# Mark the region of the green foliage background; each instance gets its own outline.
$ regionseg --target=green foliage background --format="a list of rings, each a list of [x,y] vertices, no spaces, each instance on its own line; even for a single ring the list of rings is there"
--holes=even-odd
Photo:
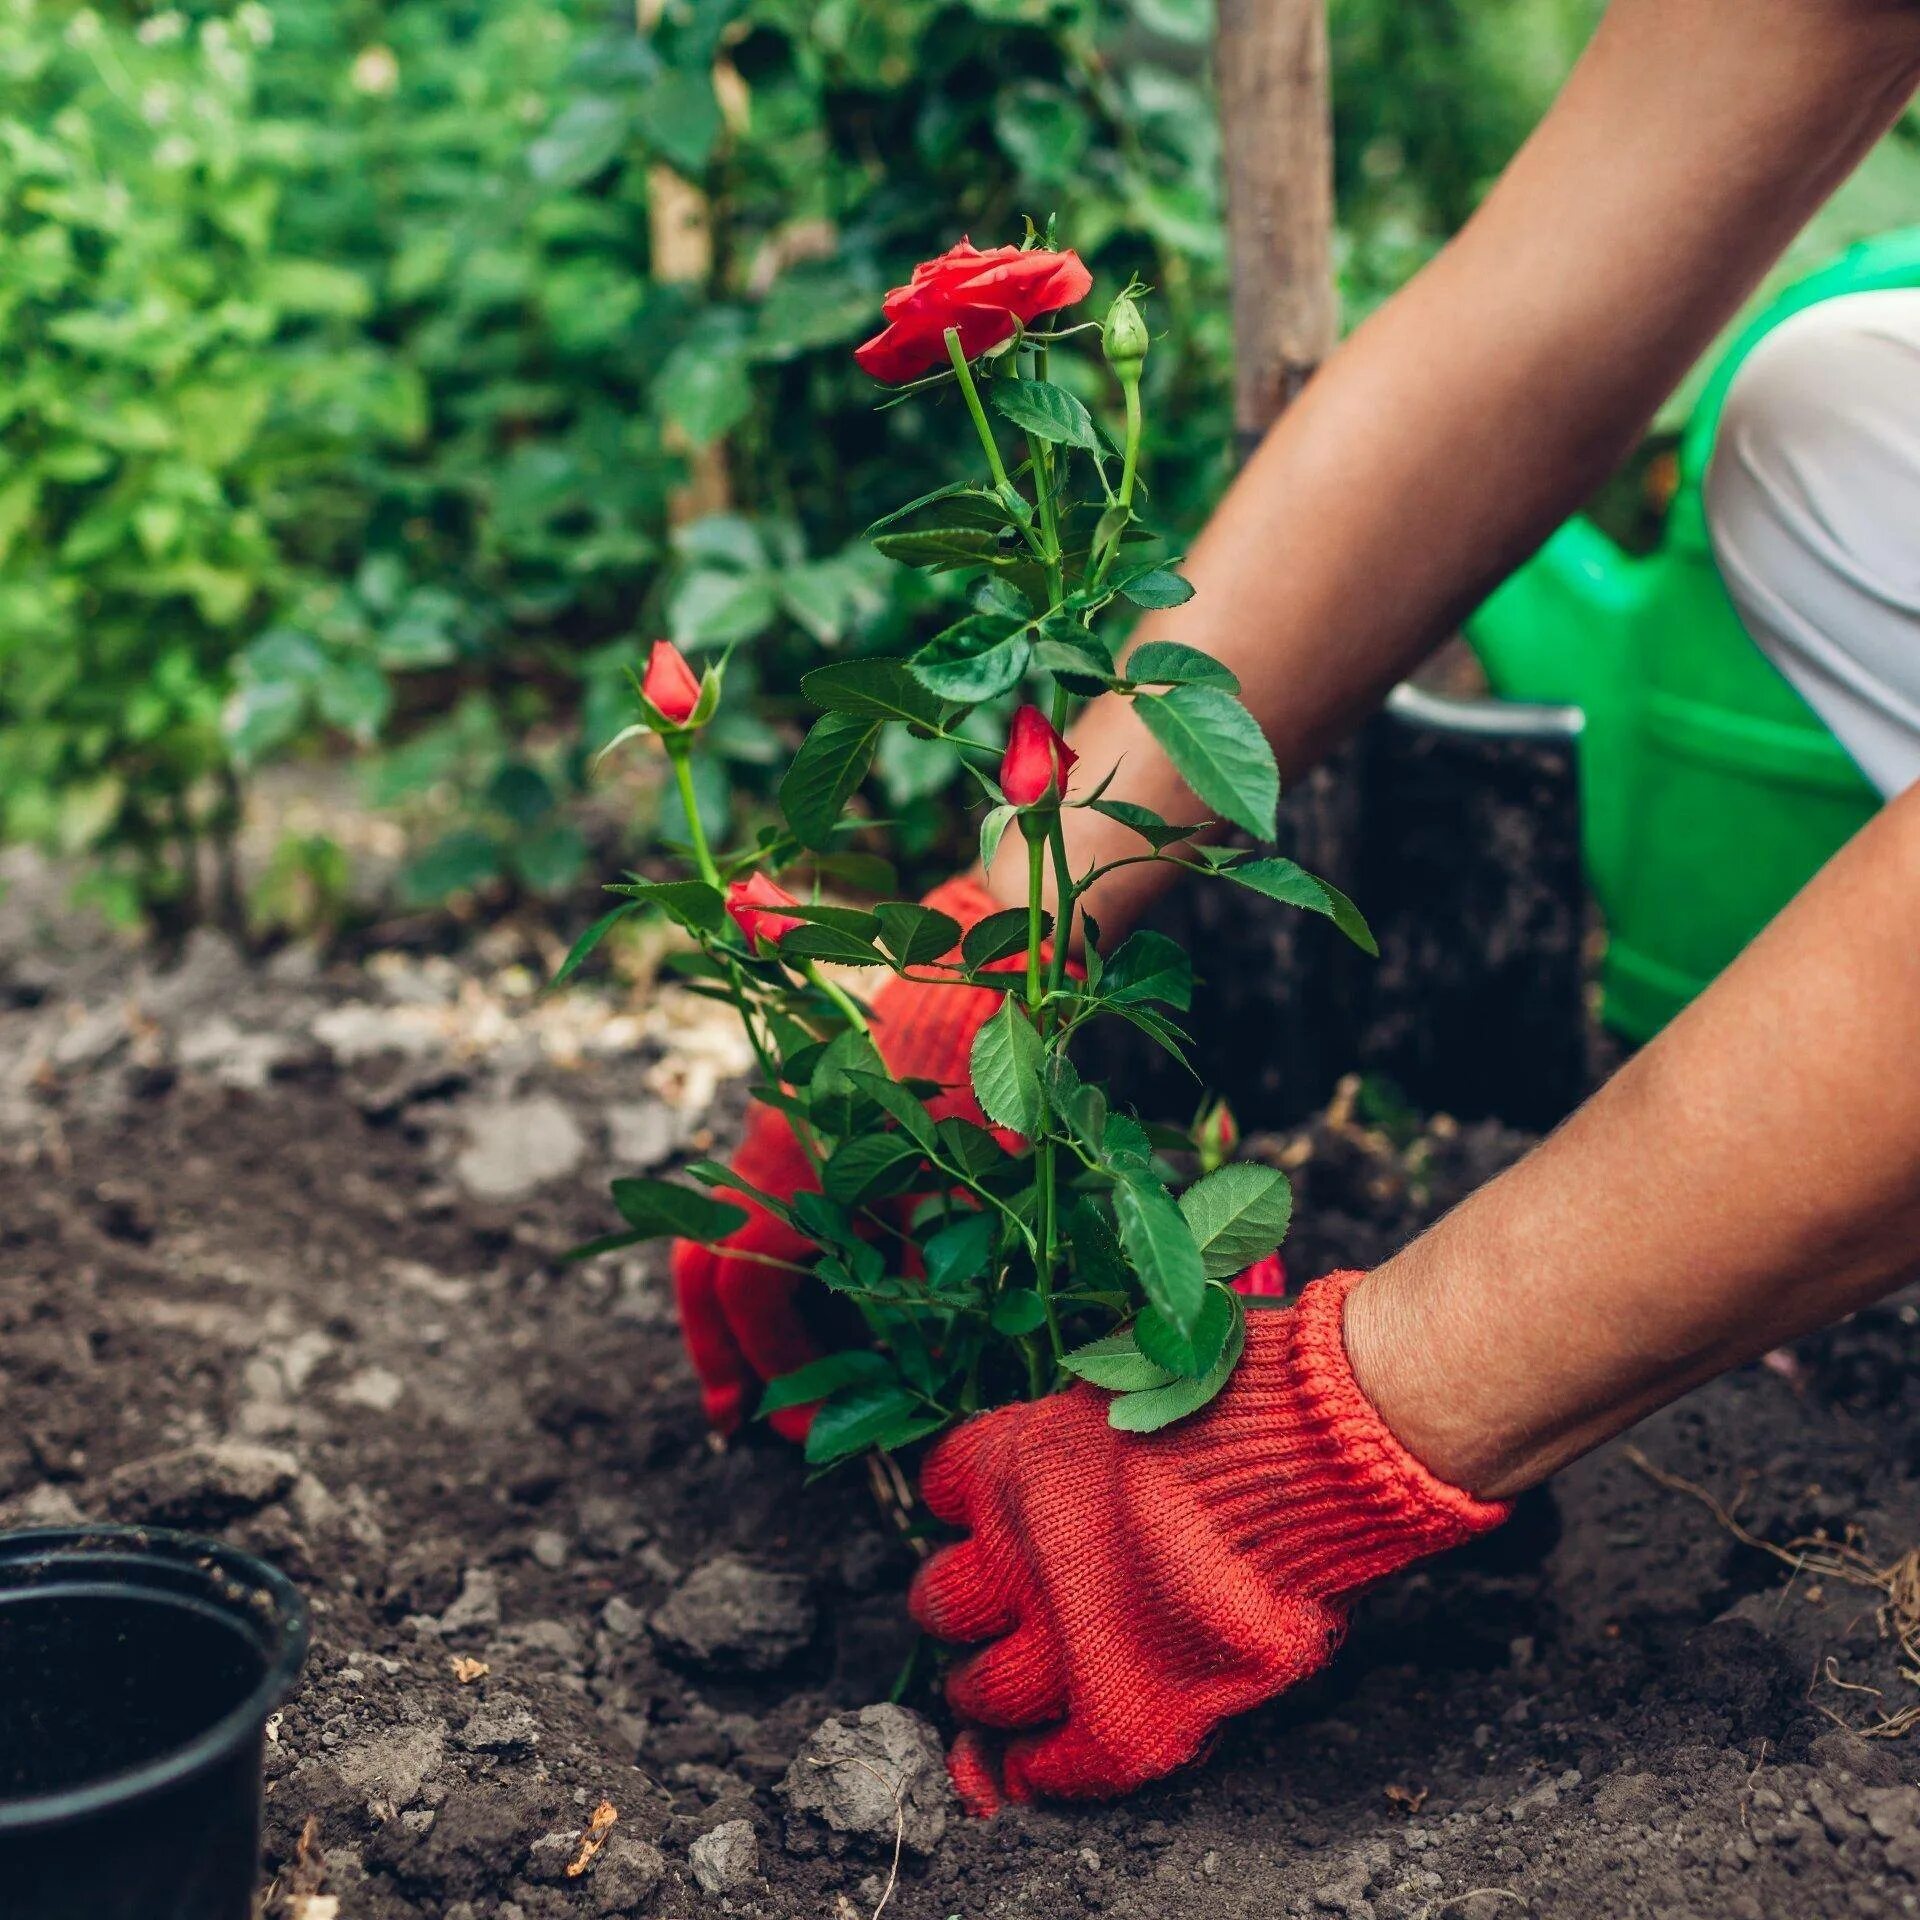
[[[481,883],[564,890],[586,864],[574,808],[592,750],[623,721],[622,670],[659,631],[695,650],[746,639],[699,788],[715,818],[766,790],[798,714],[797,673],[831,651],[900,650],[945,619],[928,585],[873,555],[857,534],[879,510],[952,476],[966,439],[925,403],[881,410],[848,349],[874,327],[882,290],[962,233],[991,245],[1050,215],[1097,272],[1096,301],[1136,273],[1155,288],[1150,406],[1163,432],[1149,475],[1161,524],[1195,525],[1225,477],[1230,340],[1206,0],[676,0],[643,32],[627,0],[300,0],[165,8],[4,0],[0,8],[0,749],[0,833],[94,856],[99,886],[118,908],[185,918],[219,904],[219,859],[245,773],[276,753],[348,745],[368,752],[376,799],[453,792],[461,817],[413,861],[404,885],[422,900]],[[1543,107],[1597,12],[1597,0],[1333,0],[1343,296],[1351,318],[1403,281],[1461,220]],[[649,209],[665,168],[701,189],[713,210],[713,270],[699,285],[655,277]],[[939,841],[951,768],[936,744],[904,741],[876,776],[909,853]],[[701,449],[722,442],[732,510],[673,527],[668,504]]]

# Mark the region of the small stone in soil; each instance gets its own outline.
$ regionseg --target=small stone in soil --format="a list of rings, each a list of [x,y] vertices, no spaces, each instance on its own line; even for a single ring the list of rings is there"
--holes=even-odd
[[[852,1838],[891,1843],[897,1828],[907,1850],[929,1854],[944,1836],[953,1802],[940,1738],[924,1717],[901,1707],[882,1704],[826,1721],[806,1742],[776,1791],[789,1810],[788,1851],[806,1853],[818,1847],[813,1821],[825,1824],[829,1849],[838,1853]]]
[[[651,1616],[650,1629],[663,1650],[696,1668],[716,1672],[772,1673],[806,1646],[815,1631],[817,1615],[802,1576],[759,1568],[729,1553],[697,1566]]]
[[[580,1165],[586,1153],[586,1137],[568,1109],[551,1096],[535,1096],[474,1109],[468,1116],[469,1145],[455,1163],[455,1174],[470,1194],[481,1200],[511,1200],[526,1197],[547,1182],[569,1175]]]
[[[495,1576],[485,1569],[469,1568],[464,1573],[459,1594],[440,1616],[439,1624],[442,1632],[450,1635],[496,1625],[502,1618],[500,1594]]]
[[[747,1885],[757,1874],[759,1865],[758,1841],[752,1824],[744,1819],[728,1820],[695,1840],[689,1850],[689,1859],[696,1882],[707,1895],[718,1896],[736,1891]]]
[[[116,1519],[166,1525],[215,1529],[260,1510],[286,1495],[299,1476],[299,1463],[289,1452],[241,1441],[221,1441],[196,1444],[126,1464],[109,1475],[104,1488],[107,1508]]]
[[[529,1751],[540,1741],[538,1723],[526,1702],[510,1694],[502,1694],[483,1703],[456,1737],[458,1745],[470,1751],[513,1753]]]

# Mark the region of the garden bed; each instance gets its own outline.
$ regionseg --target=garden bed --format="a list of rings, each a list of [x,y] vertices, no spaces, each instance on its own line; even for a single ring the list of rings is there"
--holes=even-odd
[[[909,1847],[889,1893],[894,1823],[840,1835],[781,1797],[822,1722],[883,1700],[913,1643],[900,1600],[913,1560],[856,1471],[808,1487],[793,1453],[762,1435],[721,1450],[704,1433],[657,1252],[567,1268],[560,1253],[606,1225],[605,1175],[724,1143],[736,1107],[729,1040],[693,1002],[532,1001],[516,958],[253,972],[208,940],[165,976],[86,950],[51,957],[16,940],[0,956],[0,1496],[9,1524],[101,1514],[220,1531],[279,1560],[314,1601],[316,1651],[269,1747],[268,1844],[279,1920],[447,1920],[619,1913],[864,1916],[1123,1915],[1625,1916],[1920,1912],[1920,1760],[1909,1741],[1850,1734],[1916,1700],[1866,1589],[1787,1570],[1614,1446],[1566,1473],[1505,1532],[1374,1597],[1330,1677],[1231,1728],[1201,1771],[1113,1809],[1011,1812],[988,1828],[962,1821],[929,1775],[909,1800]],[[1735,1502],[1740,1525],[1771,1540],[1858,1523],[1886,1561],[1920,1538],[1920,1395],[1908,1366],[1914,1309],[1897,1301],[1696,1395],[1631,1436],[1650,1466]],[[1525,1145],[1497,1127],[1429,1124],[1395,1142],[1357,1126],[1344,1103],[1299,1134],[1259,1143],[1295,1169],[1302,1222],[1287,1252],[1297,1275],[1375,1260]]]

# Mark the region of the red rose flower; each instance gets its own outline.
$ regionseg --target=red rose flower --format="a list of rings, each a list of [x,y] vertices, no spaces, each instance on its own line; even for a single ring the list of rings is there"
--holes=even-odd
[[[891,290],[882,302],[887,328],[855,350],[858,365],[877,379],[892,385],[908,381],[947,361],[945,331],[956,328],[964,354],[971,359],[1011,337],[1018,326],[1081,300],[1091,289],[1091,275],[1076,253],[1005,246],[981,252],[966,239],[941,256],[916,267],[909,285]]]
[[[1016,806],[1029,806],[1064,793],[1067,778],[1078,757],[1037,707],[1024,706],[1015,713],[1000,771],[1000,786],[1005,799]]]
[[[1287,1276],[1281,1258],[1277,1252],[1264,1257],[1249,1267],[1232,1282],[1233,1289],[1247,1298],[1280,1298],[1287,1292]]]
[[[653,644],[641,685],[643,695],[666,719],[678,726],[684,726],[693,713],[700,695],[700,683],[682,655],[670,641],[660,640]]]
[[[798,904],[797,899],[758,871],[743,881],[735,881],[727,889],[726,908],[751,946],[761,938],[775,945],[787,933],[804,923],[793,915],[781,913],[776,909]]]

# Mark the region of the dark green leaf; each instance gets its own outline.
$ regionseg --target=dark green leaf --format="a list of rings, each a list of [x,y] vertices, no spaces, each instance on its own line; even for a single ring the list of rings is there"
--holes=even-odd
[[[1183,1332],[1193,1333],[1205,1301],[1207,1275],[1199,1249],[1183,1215],[1166,1190],[1147,1173],[1127,1173],[1117,1183],[1112,1198],[1122,1246],[1149,1299]]]
[[[943,704],[897,659],[871,657],[837,662],[813,670],[802,677],[801,690],[813,704],[829,711],[902,721],[930,729],[939,727]]]
[[[693,932],[711,934],[719,932],[726,922],[724,895],[716,888],[699,879],[669,881],[636,881],[613,883],[607,890],[625,895],[636,902],[657,907],[677,923]]]
[[[1190,1007],[1192,996],[1192,967],[1184,948],[1166,936],[1148,929],[1133,933],[1106,961],[1100,985],[1101,996],[1115,1005],[1155,1000],[1183,1011]]]
[[[1153,566],[1131,576],[1118,583],[1118,591],[1137,605],[1151,609],[1161,609],[1179,606],[1192,598],[1195,591],[1189,582],[1169,568]]]
[[[980,864],[983,872],[991,870],[1007,827],[1015,817],[1017,809],[1011,805],[1003,803],[990,810],[983,818],[980,831]]]
[[[1084,1195],[1076,1201],[1068,1217],[1067,1229],[1074,1256],[1076,1275],[1081,1284],[1098,1291],[1121,1292],[1130,1289],[1131,1274],[1111,1224],[1097,1203]]]
[[[977,566],[995,559],[1002,553],[1002,537],[994,530],[968,526],[950,526],[876,535],[871,543],[882,556],[903,565],[942,571],[960,567]]]
[[[985,917],[968,930],[962,942],[962,956],[968,968],[979,969],[1028,948],[1030,936],[1029,914],[1026,908],[1011,908]],[[1042,914],[1042,938],[1051,933],[1051,916]]]
[[[1044,1044],[1021,1006],[1009,995],[976,1036],[971,1052],[971,1080],[982,1110],[995,1122],[1029,1137],[1037,1131],[1044,1116],[1044,1099],[1040,1078]]]
[[[931,1291],[942,1292],[977,1279],[985,1268],[994,1244],[998,1225],[996,1215],[972,1212],[927,1238],[923,1248],[926,1270],[926,1284]]]
[[[995,409],[1021,430],[1049,442],[1064,444],[1095,451],[1100,444],[1092,419],[1081,402],[1064,388],[1044,380],[1000,380],[993,381],[988,394]]]
[[[1033,1332],[1046,1323],[1046,1308],[1039,1293],[1029,1288],[1013,1288],[1002,1294],[995,1302],[990,1312],[989,1322],[996,1333],[1017,1339]]]
[[[1286,1175],[1274,1168],[1245,1162],[1224,1166],[1193,1185],[1181,1196],[1179,1207],[1198,1246],[1209,1278],[1226,1279],[1273,1252],[1285,1236],[1291,1219],[1292,1191]]]
[[[893,1381],[872,1381],[851,1385],[832,1396],[817,1412],[805,1442],[805,1458],[811,1465],[827,1465],[866,1450],[921,1416],[925,1404],[901,1384]]]
[[[886,964],[884,958],[869,941],[864,941],[836,927],[804,924],[783,935],[776,948],[783,958],[821,960],[834,964],[854,966],[880,966]]]
[[[1345,894],[1284,857],[1273,856],[1218,868],[1226,877],[1269,898],[1327,916],[1356,946],[1378,958],[1378,944],[1363,916]]]
[[[1152,809],[1129,802],[1100,799],[1088,803],[1091,809],[1130,828],[1158,850],[1188,838],[1199,829],[1197,825],[1176,825],[1168,822]]]
[[[711,1245],[746,1224],[749,1215],[742,1209],[686,1187],[660,1179],[626,1178],[613,1180],[610,1191],[621,1216],[636,1233],[648,1238],[680,1237]]]
[[[1185,1334],[1154,1306],[1144,1310],[1133,1329],[1140,1351],[1169,1374],[1185,1379],[1202,1379],[1217,1363],[1231,1335],[1236,1319],[1235,1296],[1219,1286],[1209,1286],[1199,1318],[1191,1335]]]
[[[909,967],[934,962],[953,950],[961,938],[961,924],[943,912],[917,904],[889,902],[876,909],[882,943],[900,966]]]
[[[1000,696],[1018,685],[1028,669],[1031,651],[1031,638],[1024,626],[1010,628],[1006,620],[998,615],[972,615],[941,632],[907,662],[912,675],[931,696],[971,705]]]
[[[556,988],[565,985],[578,971],[613,927],[637,910],[636,904],[628,903],[615,908],[591,925],[576,941],[552,979],[551,985]]]
[[[1217,814],[1265,840],[1273,839],[1279,792],[1278,771],[1271,748],[1251,716],[1235,697],[1216,686],[1188,685],[1163,695],[1139,697],[1133,709],[1167,752],[1177,771],[1200,800]]]
[[[1144,642],[1128,657],[1125,670],[1127,679],[1139,684],[1207,684],[1219,686],[1229,693],[1239,693],[1239,680],[1225,665],[1200,650],[1175,642]]]
[[[927,1155],[935,1152],[937,1147],[935,1125],[922,1101],[906,1087],[886,1076],[851,1070],[847,1077],[857,1090],[882,1108]]]
[[[757,1418],[790,1407],[807,1405],[854,1384],[891,1381],[894,1368],[884,1356],[870,1350],[858,1349],[827,1355],[770,1381],[759,1404]]]
[[[1126,1329],[1071,1351],[1063,1357],[1066,1370],[1098,1387],[1117,1392],[1131,1392],[1166,1386],[1177,1377],[1147,1358],[1139,1349],[1132,1329]]]
[[[1170,1385],[1118,1395],[1109,1409],[1109,1425],[1117,1430],[1141,1434],[1154,1432],[1202,1408],[1212,1400],[1227,1383],[1245,1348],[1245,1318],[1236,1312],[1228,1342],[1218,1361],[1205,1377],[1197,1381],[1179,1380]]]
[[[857,1136],[841,1144],[824,1165],[821,1187],[830,1199],[847,1206],[905,1191],[913,1182],[925,1157],[919,1145],[903,1134],[883,1133]]]
[[[796,837],[808,848],[823,848],[830,843],[850,801],[867,776],[882,723],[879,719],[865,714],[831,712],[823,715],[810,731],[779,786],[781,808]]]

